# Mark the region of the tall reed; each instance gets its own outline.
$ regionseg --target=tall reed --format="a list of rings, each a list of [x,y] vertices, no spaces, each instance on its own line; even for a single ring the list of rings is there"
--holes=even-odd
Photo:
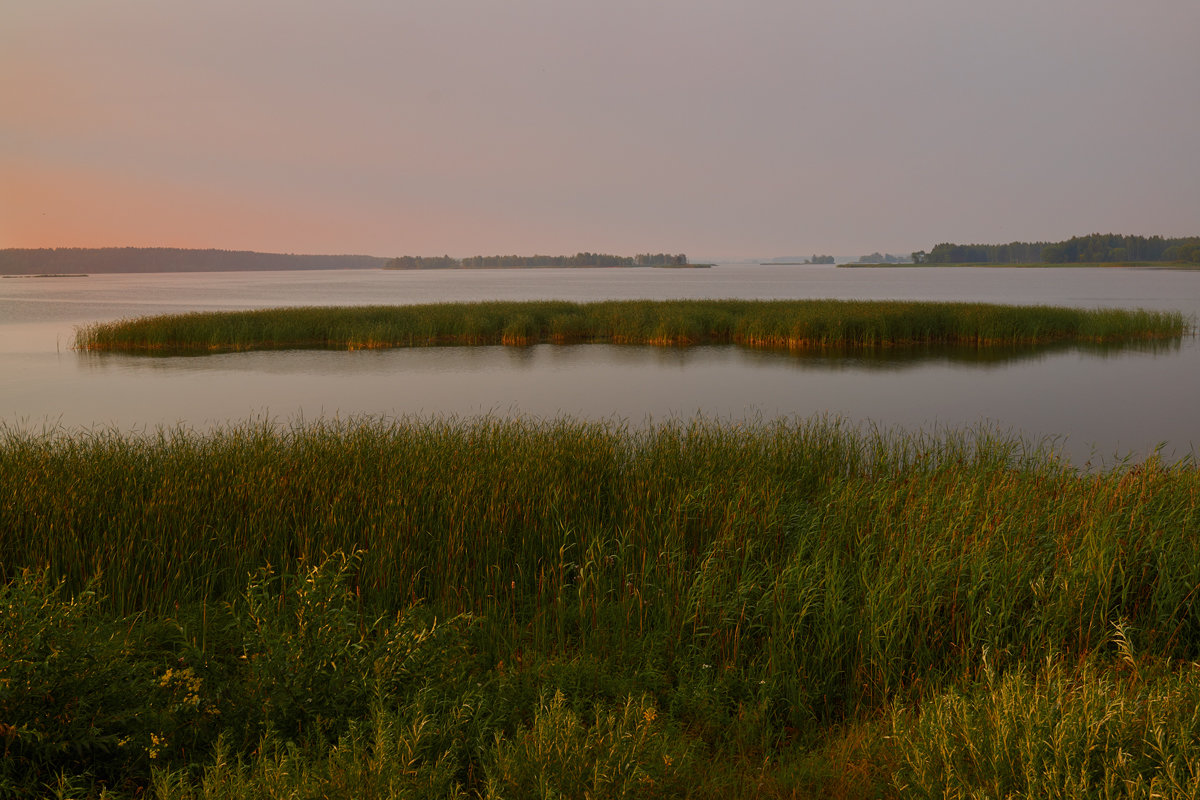
[[[1193,664],[1147,676],[1137,675],[1140,665],[1131,658],[1118,669],[1102,668],[1092,660],[1075,668],[1054,658],[1037,670],[1026,664],[1003,675],[989,670],[978,681],[928,700],[920,709],[895,709],[892,719],[893,738],[901,754],[895,780],[904,797],[925,798],[966,797],[1061,797],[1185,798],[1200,795],[1200,666]]]

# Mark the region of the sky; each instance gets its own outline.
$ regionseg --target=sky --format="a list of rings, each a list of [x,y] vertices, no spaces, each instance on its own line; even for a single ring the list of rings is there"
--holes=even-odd
[[[1200,235],[1200,7],[1196,0],[651,0],[204,0],[0,0],[0,247],[172,246],[331,254],[436,255],[680,252],[709,259],[909,251],[945,242],[1053,241],[1095,232],[1174,236]]]

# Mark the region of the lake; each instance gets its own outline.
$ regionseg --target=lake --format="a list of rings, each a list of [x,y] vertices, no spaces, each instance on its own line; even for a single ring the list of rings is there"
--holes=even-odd
[[[287,422],[318,417],[528,415],[619,419],[633,425],[699,416],[731,421],[831,415],[862,425],[930,432],[983,425],[1036,442],[1052,439],[1056,448],[1079,465],[1142,457],[1158,448],[1170,459],[1195,456],[1200,444],[1200,341],[1193,335],[1176,344],[1119,348],[1071,347],[980,352],[940,348],[848,357],[756,351],[732,347],[659,348],[599,345],[407,349],[350,352],[286,351],[174,357],[79,353],[71,349],[76,325],[151,314],[293,305],[401,304],[501,299],[835,298],[933,300],[1177,310],[1200,317],[1200,272],[1159,269],[855,268],[719,264],[710,269],[575,269],[408,271],[368,270],[95,275],[84,278],[0,279],[0,424],[26,430],[100,428],[140,431],[178,425],[204,429],[253,418]]]

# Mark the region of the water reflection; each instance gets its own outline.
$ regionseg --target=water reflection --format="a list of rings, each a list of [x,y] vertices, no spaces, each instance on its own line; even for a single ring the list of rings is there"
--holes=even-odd
[[[1060,354],[1073,353],[1102,359],[1131,353],[1162,355],[1179,352],[1181,340],[1137,340],[1124,342],[1057,342],[1053,343],[986,346],[968,345],[933,345],[881,348],[830,349],[819,351],[786,353],[790,360],[809,368],[886,370],[892,371],[935,363],[944,363],[970,367],[1004,367],[1023,362],[1039,361]],[[779,355],[779,352],[757,351],[769,355]]]
[[[937,364],[949,364],[963,367],[1000,368],[1072,353],[1089,358],[1105,359],[1130,354],[1157,356],[1180,352],[1181,340],[1137,340],[1122,342],[1067,342],[990,346],[966,345],[938,345],[830,348],[793,351],[725,345],[679,347],[597,344],[541,344],[529,346],[449,346],[350,351],[342,349],[266,350],[218,353],[191,351],[139,353],[77,352],[81,364],[91,369],[236,370],[244,368],[270,372],[310,371],[319,362],[321,374],[352,374],[381,369],[441,370],[450,365],[485,370],[499,366],[508,369],[533,369],[546,362],[572,366],[587,353],[618,363],[684,367],[716,362],[820,370],[897,371]]]

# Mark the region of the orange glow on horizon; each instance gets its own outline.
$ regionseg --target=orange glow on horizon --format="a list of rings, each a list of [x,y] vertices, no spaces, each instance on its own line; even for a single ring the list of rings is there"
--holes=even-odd
[[[6,187],[0,198],[0,248],[145,247],[209,248],[271,252],[387,255],[400,255],[404,246],[381,243],[381,229],[387,239],[403,240],[405,230],[448,239],[462,225],[450,225],[421,210],[392,223],[359,209],[318,208],[299,199],[281,201],[249,193],[223,192],[210,187],[188,187],[90,168],[70,170],[45,166],[0,165]],[[345,243],[331,248],[329,242]]]

